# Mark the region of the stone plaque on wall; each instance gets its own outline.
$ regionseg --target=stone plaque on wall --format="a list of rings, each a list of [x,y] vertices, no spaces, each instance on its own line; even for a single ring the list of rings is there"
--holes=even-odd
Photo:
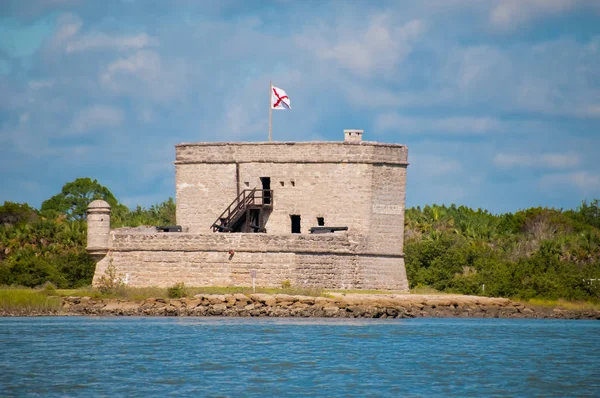
[[[376,214],[395,215],[399,215],[403,214],[403,207],[400,205],[389,205],[377,204],[373,204],[373,213]]]

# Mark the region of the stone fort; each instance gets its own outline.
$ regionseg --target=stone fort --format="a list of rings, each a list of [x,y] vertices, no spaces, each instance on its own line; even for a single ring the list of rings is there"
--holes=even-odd
[[[88,208],[88,250],[97,261],[93,284],[97,284],[109,265],[113,265],[129,286],[139,287],[150,286],[166,287],[182,281],[188,286],[250,286],[254,275],[257,287],[280,287],[285,280],[298,287],[319,287],[333,289],[376,289],[408,291],[403,246],[407,146],[362,141],[363,130],[344,130],[344,140],[337,142],[286,142],[186,143],[176,145],[176,217],[178,226],[151,228],[130,228],[110,229],[110,206],[104,201],[93,201]]]

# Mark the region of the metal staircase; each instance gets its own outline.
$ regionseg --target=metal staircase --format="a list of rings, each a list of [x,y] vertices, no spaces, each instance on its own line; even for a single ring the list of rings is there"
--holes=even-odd
[[[238,196],[224,211],[211,226],[212,232],[265,232],[263,216],[264,211],[273,207],[273,190],[268,189],[260,190],[255,188],[250,190],[243,190]]]

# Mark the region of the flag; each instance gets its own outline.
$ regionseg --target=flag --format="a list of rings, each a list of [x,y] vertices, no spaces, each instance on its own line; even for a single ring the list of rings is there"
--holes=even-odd
[[[289,98],[283,89],[273,86],[272,85],[271,100],[271,109],[291,109],[290,100]]]

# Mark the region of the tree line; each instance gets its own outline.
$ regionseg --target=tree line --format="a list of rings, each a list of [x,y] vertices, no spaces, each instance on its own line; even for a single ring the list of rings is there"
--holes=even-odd
[[[439,291],[526,299],[535,298],[600,301],[600,201],[596,199],[589,202],[584,201],[576,210],[563,210],[537,207],[506,214],[495,215],[480,209],[476,210],[463,206],[442,206],[434,205],[407,209],[405,219],[405,259],[410,288],[426,286]],[[108,188],[89,178],[80,178],[64,185],[60,192],[42,203],[40,209],[35,209],[26,204],[6,202],[0,208],[0,285],[17,285],[34,287],[50,282],[60,288],[73,288],[91,284],[95,265],[85,249],[87,228],[86,219],[86,207],[92,200],[103,199],[112,206],[111,224],[113,228],[146,225],[175,225],[175,203],[172,198],[153,206],[130,209],[118,201]]]
[[[410,287],[429,286],[441,291],[527,299],[535,298],[600,301],[600,202],[596,199],[589,203],[585,201],[575,210],[561,210],[537,207],[499,215],[494,215],[484,210],[475,210],[462,206],[430,206],[411,208],[406,211],[405,240],[405,260]]]
[[[171,198],[149,208],[138,206],[134,209],[130,209],[118,201],[109,189],[89,178],[79,178],[71,182],[65,184],[60,192],[42,203],[40,209],[35,209],[26,204],[6,202],[0,207],[0,285],[15,285],[33,287],[49,282],[60,288],[74,288],[90,285],[94,274],[95,262],[86,251],[87,229],[86,214],[87,206],[92,200],[103,199],[111,205],[111,226],[115,228],[127,226],[134,227],[142,225],[171,225],[175,223],[175,201]]]

